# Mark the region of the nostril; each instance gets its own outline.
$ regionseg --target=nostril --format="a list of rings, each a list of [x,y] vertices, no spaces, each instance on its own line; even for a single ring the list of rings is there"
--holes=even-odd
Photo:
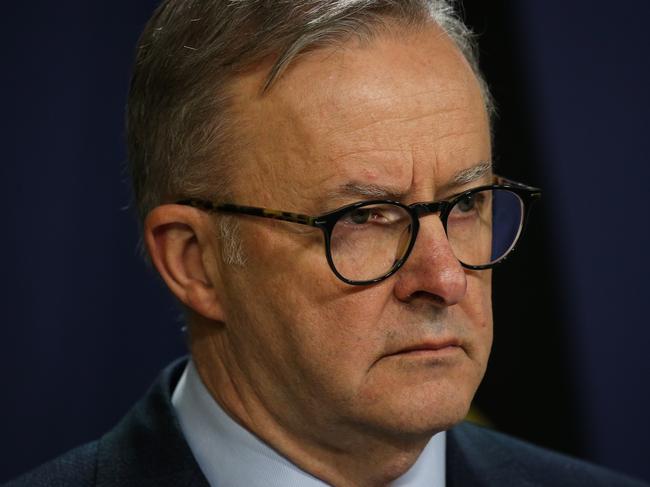
[[[420,290],[413,293],[409,296],[409,300],[420,300],[424,299],[432,301],[436,304],[441,305],[445,305],[445,300],[441,296],[425,291]]]

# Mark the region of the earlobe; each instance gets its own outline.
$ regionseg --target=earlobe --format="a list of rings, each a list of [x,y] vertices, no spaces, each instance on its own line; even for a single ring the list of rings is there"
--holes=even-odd
[[[157,207],[150,212],[145,221],[144,230],[144,240],[152,262],[171,291],[183,304],[203,316],[215,321],[223,321],[223,312],[215,281],[218,270],[216,265],[210,266],[209,262],[215,262],[215,255],[208,239],[211,232],[207,231],[209,223],[208,216],[196,209],[184,206],[168,204]]]

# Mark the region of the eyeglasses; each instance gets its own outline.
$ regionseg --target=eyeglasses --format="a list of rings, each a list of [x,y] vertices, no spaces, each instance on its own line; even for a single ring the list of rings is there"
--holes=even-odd
[[[354,203],[319,216],[312,216],[268,209],[230,204],[215,204],[209,201],[197,199],[180,200],[176,204],[187,205],[206,211],[241,214],[285,221],[320,228],[324,234],[326,258],[333,272],[340,280],[352,285],[367,285],[379,282],[391,276],[406,262],[414,246],[419,229],[419,219],[427,215],[438,213],[452,251],[463,267],[474,270],[488,269],[503,261],[514,249],[522,233],[532,202],[541,197],[541,190],[496,176],[494,185],[477,187],[461,193],[448,200],[416,203],[407,206],[397,201],[377,200]]]

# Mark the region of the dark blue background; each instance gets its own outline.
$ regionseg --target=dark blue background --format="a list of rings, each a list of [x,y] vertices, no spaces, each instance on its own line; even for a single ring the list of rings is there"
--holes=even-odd
[[[648,27],[650,4],[642,0],[628,2],[538,0],[519,3],[521,43],[525,46],[527,68],[542,157],[546,162],[547,201],[556,225],[555,244],[565,272],[557,278],[566,282],[574,386],[583,399],[589,456],[610,465],[650,478],[648,438],[650,434],[650,322],[648,308],[650,301],[650,122],[650,31]]]
[[[494,363],[478,401],[498,427],[650,480],[647,440],[650,435],[650,325],[648,317],[650,261],[649,180],[650,172],[650,69],[648,60],[650,4],[644,0],[632,0],[620,11],[604,0],[529,0],[525,2],[466,2],[466,11],[485,38],[485,67],[502,109],[497,128],[497,147],[508,175],[542,186],[546,192],[521,252],[496,279],[496,341]],[[0,414],[0,482],[105,431],[119,419],[169,360],[185,352],[178,310],[152,271],[147,270],[136,253],[137,231],[133,215],[125,209],[130,199],[124,167],[123,114],[133,50],[139,33],[156,2],[127,0],[92,2],[12,2],[2,8],[2,152],[0,201],[4,216],[0,253],[3,259],[0,299],[0,365],[2,372]],[[510,406],[521,412],[520,422],[503,414]]]

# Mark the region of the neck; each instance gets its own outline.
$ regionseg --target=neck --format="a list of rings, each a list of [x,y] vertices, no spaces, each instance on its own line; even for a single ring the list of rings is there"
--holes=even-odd
[[[237,380],[243,375],[237,372],[236,363],[213,328],[193,327],[190,344],[193,359],[202,381],[212,397],[231,418],[269,445],[303,470],[331,485],[339,487],[355,486],[364,487],[384,486],[406,473],[416,461],[435,432],[418,435],[394,435],[322,420],[314,416],[305,421],[299,421],[304,415],[294,413],[288,404],[284,418],[273,414],[246,381]]]

